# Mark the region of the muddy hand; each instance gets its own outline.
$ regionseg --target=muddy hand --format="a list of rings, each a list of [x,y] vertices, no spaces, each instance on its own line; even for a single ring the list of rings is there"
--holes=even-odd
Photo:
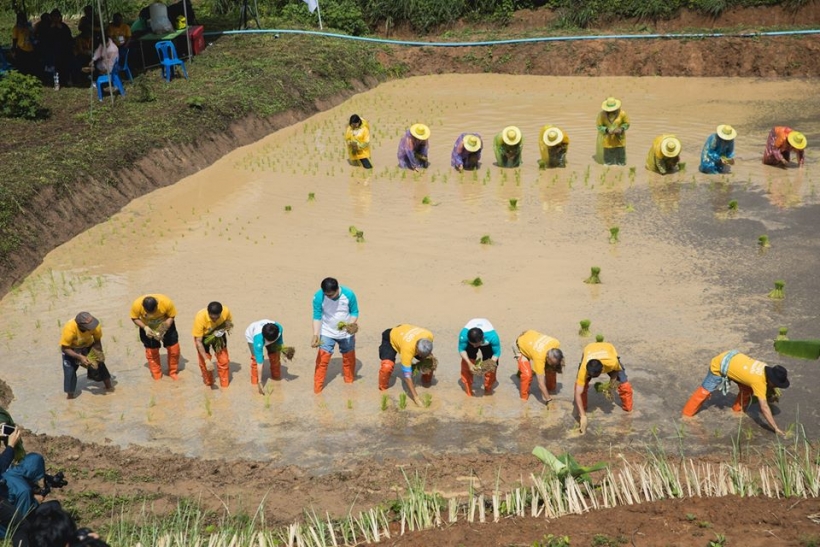
[[[320,345],[320,337],[317,335],[313,335],[311,339],[311,343],[310,344],[311,348],[318,348]]]
[[[581,417],[580,416],[579,425],[579,432],[581,435],[585,434],[587,427],[588,423],[587,416],[585,415]]]
[[[258,389],[258,393],[261,395],[264,395],[264,390],[262,386],[262,384],[261,382],[257,384]]]

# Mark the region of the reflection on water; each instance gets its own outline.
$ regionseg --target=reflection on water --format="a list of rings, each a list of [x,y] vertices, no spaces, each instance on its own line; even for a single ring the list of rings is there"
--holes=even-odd
[[[674,441],[680,409],[713,355],[733,346],[774,361],[770,341],[750,332],[804,321],[818,293],[807,281],[819,255],[810,234],[818,215],[801,214],[801,206],[817,207],[811,148],[805,169],[784,171],[759,164],[767,129],[750,126],[757,103],[772,109],[771,97],[817,94],[812,83],[707,79],[556,78],[464,75],[417,78],[390,83],[233,153],[195,176],[136,200],[117,215],[52,252],[41,267],[0,302],[0,344],[7,367],[2,374],[17,396],[11,409],[16,419],[40,433],[69,434],[95,442],[164,446],[173,451],[210,458],[249,457],[322,468],[362,457],[413,457],[425,453],[529,452],[534,445],[560,441],[562,447],[624,446],[642,439],[651,426]],[[314,396],[311,383],[315,354],[309,346],[312,296],[327,275],[356,290],[362,311],[357,346],[357,382],[343,385],[336,354],[324,393]],[[589,339],[578,337],[578,320],[586,319],[618,347],[634,381],[636,411],[630,415],[592,395],[590,434],[579,440],[572,412],[573,364]],[[401,381],[394,380],[385,409],[376,385],[381,331],[404,321],[432,329],[440,363],[429,409],[398,408]],[[105,348],[118,390],[107,396],[87,387],[76,401],[63,400],[57,340],[62,324],[81,310],[91,310],[103,323]],[[180,381],[152,381],[128,309],[136,294],[167,293],[176,302],[183,359]],[[560,339],[569,363],[554,404],[546,408],[534,397],[520,402],[509,346],[515,334],[532,327]],[[231,307],[238,326],[230,341],[232,385],[212,392],[201,384],[190,330],[194,312],[216,299]],[[458,332],[470,317],[487,316],[499,330],[504,348],[498,385],[492,397],[466,398],[459,384]],[[250,386],[244,326],[265,316],[283,323],[287,344],[296,347],[296,357],[266,397]],[[595,119],[601,100],[615,91],[631,117],[626,168],[594,165]],[[697,173],[697,159],[705,137],[724,121],[747,129],[737,141],[738,162],[732,175],[712,177]],[[420,174],[398,169],[395,154],[399,136],[416,120],[431,126],[431,168]],[[672,131],[682,140],[686,171],[665,178],[646,172],[642,164],[654,136]],[[371,123],[374,170],[369,172],[346,165],[341,134],[352,111]],[[536,136],[544,123],[555,123],[571,137],[567,168],[539,171]],[[492,136],[511,123],[523,129],[525,162],[518,170],[493,167]],[[480,169],[459,174],[448,166],[452,142],[463,131],[478,131],[486,142]],[[729,410],[713,407],[697,418],[701,442],[725,438],[738,428]],[[804,383],[794,381],[777,420],[792,420],[799,402],[802,417],[811,395]],[[774,308],[765,296],[770,282],[794,274],[787,282],[799,297]],[[601,268],[602,285],[583,284],[592,264]],[[760,254],[756,237],[768,231],[776,245]],[[364,243],[349,236],[351,224],[366,234]],[[609,228],[620,227],[620,242],[609,243]],[[461,283],[477,276],[485,282],[477,289]],[[738,215],[727,215],[728,202],[740,201]],[[765,442],[767,433],[754,425],[754,433]],[[801,364],[788,363],[799,380]]]

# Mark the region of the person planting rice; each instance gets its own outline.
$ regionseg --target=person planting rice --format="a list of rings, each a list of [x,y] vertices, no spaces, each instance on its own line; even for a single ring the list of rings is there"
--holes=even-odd
[[[617,391],[624,411],[631,412],[633,407],[633,390],[617,352],[615,348],[611,343],[601,341],[588,344],[584,349],[577,376],[574,393],[574,399],[579,415],[580,433],[584,434],[587,428],[587,397],[590,379],[597,378],[603,373],[609,374],[610,380],[602,390],[607,398],[611,398],[612,392]]]
[[[724,124],[718,126],[716,132],[710,135],[705,142],[702,150],[699,168],[701,173],[710,174],[725,174],[731,172],[731,167],[734,163],[734,141],[737,135],[736,131],[733,127]]]
[[[105,358],[103,352],[101,340],[102,336],[102,328],[98,320],[88,312],[81,312],[73,319],[68,321],[63,327],[60,342],[62,353],[62,363],[64,378],[64,391],[67,395],[67,400],[76,398],[77,372],[78,367],[82,366],[88,370],[88,379],[94,381],[103,382],[106,389],[113,390],[110,374],[104,362]]]
[[[233,326],[232,316],[230,310],[219,302],[209,302],[207,308],[200,310],[195,317],[192,331],[198,355],[199,364],[205,386],[214,387],[214,376],[208,365],[209,361],[217,370],[221,387],[228,387],[230,382],[229,357],[227,346],[227,338]]]
[[[355,293],[347,287],[341,286],[335,278],[329,277],[322,280],[319,291],[315,293],[313,300],[313,334],[310,347],[318,348],[314,376],[314,393],[319,394],[323,389],[328,366],[337,343],[342,357],[342,368],[344,383],[354,383],[356,362],[355,345],[355,334],[358,330],[359,309]]]
[[[390,379],[395,365],[396,355],[400,356],[401,363],[402,377],[413,400],[418,406],[422,405],[416,391],[413,379],[414,367],[420,372],[422,385],[430,387],[437,361],[433,354],[433,336],[431,332],[423,328],[407,324],[402,324],[393,328],[383,331],[381,344],[379,348],[379,356],[381,363],[379,374],[379,389],[383,391],[388,389]],[[415,367],[413,363],[414,359],[419,360]]]
[[[763,164],[787,168],[791,159],[791,153],[794,152],[797,160],[798,167],[803,167],[804,163],[804,150],[807,144],[806,138],[802,133],[785,126],[777,126],[772,128],[769,134],[763,156]]]
[[[451,155],[451,166],[460,172],[467,170],[475,170],[479,168],[483,144],[481,137],[476,133],[462,133],[455,142]]]
[[[560,128],[548,124],[543,126],[540,131],[539,138],[539,149],[541,158],[538,163],[540,168],[553,168],[566,166],[566,156],[568,151],[569,139],[567,135]]]
[[[160,356],[160,347],[164,346],[168,354],[168,375],[175,381],[178,377],[178,368],[180,357],[179,335],[175,323],[176,309],[172,300],[163,294],[149,294],[138,298],[133,302],[130,315],[132,322],[139,327],[139,335],[145,349],[145,354],[152,377],[156,380],[162,379],[162,370]]]
[[[646,163],[646,169],[650,171],[664,175],[674,173],[679,170],[679,166],[681,147],[680,141],[673,135],[666,134],[656,137],[650,147]]]
[[[705,378],[686,403],[681,414],[686,417],[693,417],[714,391],[719,390],[724,394],[728,394],[730,382],[738,383],[739,391],[732,408],[737,413],[751,405],[753,394],[757,398],[760,408],[760,413],[776,434],[785,435],[784,431],[778,428],[768,403],[775,389],[786,389],[790,385],[787,369],[781,365],[771,366],[734,350],[721,353],[712,359]]]
[[[371,154],[370,145],[370,128],[368,122],[354,113],[349,120],[349,124],[345,133],[345,140],[350,164],[363,167],[366,169],[372,169],[372,165],[370,161]]]
[[[517,339],[513,347],[514,357],[518,365],[520,380],[520,396],[522,400],[528,400],[533,374],[537,376],[537,383],[545,405],[549,404],[552,400],[550,393],[557,390],[557,379],[556,374],[562,372],[564,364],[564,354],[559,348],[559,340],[533,330],[529,330],[522,333]]]
[[[245,333],[251,355],[251,385],[257,385],[259,394],[264,394],[263,384],[264,354],[263,349],[266,349],[270,363],[270,377],[278,382],[281,378],[281,355],[284,351],[287,359],[293,358],[293,348],[283,348],[283,327],[277,322],[268,319],[264,319],[255,322],[248,326]]]
[[[430,166],[428,161],[430,128],[423,124],[415,123],[406,131],[399,144],[397,155],[400,167],[406,169],[417,171],[421,168],[426,168]]]
[[[626,139],[626,132],[630,126],[629,119],[625,111],[621,110],[621,101],[613,97],[609,97],[603,102],[595,123],[598,131],[597,141],[596,160],[600,163],[607,165],[626,165],[626,153],[625,149]]]
[[[508,126],[495,136],[493,143],[497,166],[507,168],[515,168],[520,166],[522,160],[523,144],[523,137],[520,129],[514,126]]]
[[[501,353],[501,345],[499,337],[493,326],[487,319],[477,318],[469,321],[460,332],[458,343],[458,348],[461,359],[461,378],[468,396],[473,396],[472,386],[474,371],[484,375],[484,395],[491,395],[493,387],[496,381],[496,371]],[[481,359],[477,360],[480,351]]]

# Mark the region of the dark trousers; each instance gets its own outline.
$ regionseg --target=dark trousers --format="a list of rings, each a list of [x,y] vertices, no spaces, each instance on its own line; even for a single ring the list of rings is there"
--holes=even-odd
[[[142,328],[139,329],[139,333],[140,339],[145,348],[158,349],[163,346],[166,348],[178,344],[178,339],[179,337],[175,322],[173,322],[171,326],[165,334],[161,342],[147,336]]]

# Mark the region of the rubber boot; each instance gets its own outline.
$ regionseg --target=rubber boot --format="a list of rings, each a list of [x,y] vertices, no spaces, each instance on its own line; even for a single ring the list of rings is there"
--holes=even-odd
[[[588,405],[588,395],[589,383],[586,383],[582,392],[581,397],[582,402],[584,411],[587,411]]]
[[[732,408],[736,412],[740,412],[744,410],[751,404],[752,394],[752,389],[744,385],[739,385],[739,392],[735,401]]]
[[[627,381],[619,384],[617,388],[618,394],[620,398],[621,402],[622,409],[627,412],[631,412],[633,408],[633,392],[632,388],[631,383]]]
[[[217,364],[217,370],[222,388],[228,387],[230,382],[230,358],[227,350],[224,349],[216,354]]]
[[[472,387],[473,381],[473,375],[470,367],[470,363],[466,360],[462,358],[461,363],[461,379],[465,387],[466,395],[472,397],[473,395]]]
[[[201,371],[203,381],[205,385],[210,387],[214,385],[214,379],[212,371],[208,368],[208,361],[210,363],[211,356],[207,354],[207,363],[199,353],[197,354],[199,366]]]
[[[549,393],[554,393],[557,389],[557,375],[556,371],[550,370],[545,370],[545,381],[547,389]]]
[[[518,360],[518,367],[520,374],[520,396],[522,400],[528,400],[530,387],[533,374],[530,362],[526,357],[520,356]]]
[[[394,361],[388,360],[382,360],[379,372],[379,390],[383,391],[388,389],[390,379],[395,365]]]
[[[496,371],[489,373],[485,374],[484,379],[484,396],[492,395],[493,391],[493,387],[496,381]]]
[[[355,350],[352,350],[342,355],[342,359],[343,363],[342,367],[343,373],[343,378],[345,383],[353,383],[355,376],[355,371],[356,359]]]
[[[152,377],[156,380],[161,379],[162,375],[161,363],[160,358],[160,352],[159,348],[145,348],[145,354]]]
[[[251,354],[250,363],[251,385],[258,385],[258,364],[253,354]],[[271,355],[273,354],[268,354]]]
[[[319,348],[316,356],[314,379],[314,393],[317,394],[323,390],[324,383],[328,367],[332,354]]]
[[[432,372],[425,374],[421,374],[421,384],[425,387],[430,387],[432,382],[433,376],[433,372]]]
[[[169,376],[174,380],[178,380],[178,370],[180,358],[180,347],[178,343],[166,348],[168,355],[168,364]]]
[[[270,362],[270,368],[271,378],[277,381],[281,380],[281,352],[269,352],[268,355]]]
[[[711,397],[711,392],[700,385],[691,396],[685,405],[682,412],[683,416],[692,417],[697,413],[704,402]]]

